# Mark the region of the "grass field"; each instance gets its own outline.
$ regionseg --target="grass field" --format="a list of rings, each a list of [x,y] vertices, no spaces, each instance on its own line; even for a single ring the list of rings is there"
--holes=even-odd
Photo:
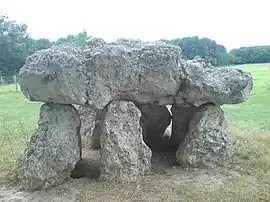
[[[97,195],[101,197],[109,196],[121,200],[125,196],[127,200],[133,198],[140,200],[151,194],[162,200],[171,200],[179,198],[189,201],[270,201],[270,64],[258,64],[254,65],[246,65],[240,66],[247,71],[251,72],[254,80],[254,88],[250,97],[245,103],[234,105],[222,106],[229,121],[231,130],[235,139],[236,149],[234,164],[229,167],[238,175],[233,175],[220,186],[209,187],[193,185],[186,183],[175,185],[165,182],[168,176],[160,175],[155,175],[148,181],[155,184],[147,184],[147,186],[141,188],[139,192],[130,192],[126,195],[117,194],[117,196],[110,195],[114,190],[121,192],[122,190],[111,186],[107,186],[96,183],[87,188],[82,188],[84,198],[91,196]],[[0,86],[0,183],[7,182],[14,178],[20,157],[24,150],[29,138],[35,129],[37,123],[40,103],[30,102],[24,98],[21,92],[16,92],[14,86]],[[167,174],[174,177],[176,173],[172,170],[168,170]],[[102,192],[100,189],[108,190]],[[93,190],[97,190],[94,194]]]
[[[254,64],[252,65],[245,65],[239,66],[242,68],[252,73],[254,85],[253,90],[249,99],[245,102],[240,104],[232,105],[228,105],[223,107],[230,122],[237,124],[240,128],[246,128],[258,131],[270,131],[270,72],[270,64]]]
[[[7,179],[8,180],[13,177],[14,172],[18,163],[17,162],[24,150],[29,138],[35,129],[36,128],[39,112],[40,103],[29,102],[22,94],[21,92],[16,92],[15,86],[10,85],[8,86],[0,86],[0,171],[0,182]]]

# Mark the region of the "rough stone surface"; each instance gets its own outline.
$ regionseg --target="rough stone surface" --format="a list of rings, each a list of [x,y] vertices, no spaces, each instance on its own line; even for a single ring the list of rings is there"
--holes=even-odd
[[[232,67],[217,68],[212,66],[208,64],[202,60],[193,60],[189,61],[182,61],[182,70],[183,72],[181,76],[182,84],[180,88],[176,97],[180,97],[183,99],[184,103],[188,103],[197,106],[208,103],[212,103],[217,105],[230,104],[235,104],[243,102],[247,99],[253,87],[252,77],[250,73],[244,72],[243,70]]]
[[[94,129],[96,125],[97,124],[95,119],[97,114],[98,110],[95,109],[90,107],[79,106],[75,106],[80,116],[81,122],[81,126],[80,133],[82,141],[82,147],[91,147],[92,141],[91,141]]]
[[[164,140],[165,142],[164,137],[165,131],[170,124],[171,122],[171,115],[166,106],[162,106],[154,104],[148,104],[144,105],[139,105],[138,108],[140,109],[141,113],[140,123],[142,128],[143,133],[144,141],[152,150],[160,150],[165,145]]]
[[[101,173],[100,180],[116,181],[124,183],[130,183],[139,179],[151,166],[151,158],[152,154],[150,150],[143,141],[142,129],[139,123],[141,113],[137,107],[133,103],[125,101],[114,101],[109,104],[107,110],[102,128],[101,139]]]
[[[80,119],[77,111],[72,105],[50,104],[43,104],[40,109],[40,116],[37,130],[31,138],[29,146],[20,168],[18,176],[21,189],[34,190],[45,189],[53,186],[59,184],[69,177],[76,164],[81,159],[81,142],[79,133],[80,131]]]
[[[217,105],[239,103],[245,101],[249,95],[252,88],[252,79],[251,74],[236,68],[218,68],[214,67],[202,60],[185,61],[180,58],[181,54],[181,48],[170,45],[160,41],[154,42],[143,42],[139,40],[124,39],[120,39],[112,43],[107,43],[103,40],[98,38],[92,38],[78,50],[70,47],[55,47],[37,52],[27,58],[25,65],[20,69],[19,80],[22,90],[27,98],[31,100],[64,104],[90,105],[90,106],[101,110],[113,100],[127,100],[131,101],[137,105],[142,104],[154,104],[165,105],[189,103],[195,106],[199,106],[205,103],[213,103]]]
[[[173,105],[171,109],[172,115],[172,137],[171,135],[172,142],[172,146],[177,149],[180,145],[184,139],[186,134],[188,131],[188,129],[190,121],[194,115],[198,110],[198,108],[196,107],[187,105],[183,106],[183,105],[180,106],[176,104],[174,105]]]
[[[52,103],[65,104],[73,104],[84,105],[88,101],[87,88],[87,80],[85,62],[82,52],[69,47],[51,47],[53,48],[38,51],[27,58],[25,64],[21,69],[19,75],[19,80],[22,91],[27,98],[32,101],[40,101]]]
[[[168,45],[160,42],[152,43],[144,43],[140,41],[122,39],[106,45],[98,49],[92,57],[87,61],[87,65],[90,79],[90,84],[88,94],[91,99],[88,103],[100,107],[104,107],[112,100],[120,99],[129,100],[140,104],[157,102],[162,103],[172,102],[173,98],[177,91],[180,85],[180,67],[177,65],[180,58],[180,48],[175,46]]]
[[[92,135],[95,125],[95,119],[97,111],[96,109],[89,107],[77,106],[79,107],[76,107],[80,116],[81,122],[81,128],[80,133],[83,137],[84,136],[91,138],[89,137]]]
[[[104,47],[106,43],[103,39],[95,37],[93,37],[88,40],[86,42],[81,48],[84,52],[90,53],[89,56],[92,56],[95,52],[95,50],[103,47],[103,45]],[[91,52],[92,51],[94,52]]]
[[[227,123],[224,117],[224,113],[220,107],[209,104],[200,107],[198,112],[193,116],[189,125],[188,132],[186,135],[184,140],[177,151],[176,154],[177,161],[183,166],[188,167],[190,166],[195,167],[214,167],[219,164],[226,161],[231,155],[231,145],[230,134],[228,130]]]
[[[106,108],[102,109],[104,110],[98,110],[95,117],[95,125],[92,136],[91,137],[91,148],[94,149],[99,149],[101,147],[100,144],[100,140],[101,132],[103,124],[105,118]]]

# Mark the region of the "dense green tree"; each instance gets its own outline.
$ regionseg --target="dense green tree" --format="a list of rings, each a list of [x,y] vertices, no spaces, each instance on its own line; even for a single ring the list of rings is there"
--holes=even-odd
[[[39,50],[46,49],[52,47],[52,42],[50,42],[50,40],[44,38],[36,39],[32,39],[30,38],[27,43],[27,48],[28,54],[31,54]]]
[[[86,40],[90,38],[90,36],[88,36],[86,31],[84,30],[85,31],[78,33],[80,34],[74,35],[68,35],[67,37],[63,38],[63,37],[58,39],[57,41],[53,42],[54,45],[58,45],[59,47],[59,45],[70,46],[79,47],[83,45],[86,41]]]
[[[194,37],[189,37],[179,38],[171,40],[163,40],[167,43],[174,45],[180,46],[182,50],[183,58],[186,59],[192,59],[198,56],[206,60],[214,65],[225,65],[229,64],[230,60],[230,58],[228,57],[226,48],[222,45],[216,43],[216,41],[206,38],[200,38],[196,36],[192,36]]]
[[[27,49],[27,45],[26,45],[29,39],[29,37],[27,33],[27,26],[24,24],[17,24],[14,22],[9,20],[7,16],[3,15],[0,15],[0,70],[1,74],[8,75],[12,74],[17,73],[19,69],[23,64],[27,55],[28,55]]]
[[[252,47],[243,47],[236,49],[231,50],[229,54],[233,56],[233,63],[237,64],[256,63],[270,63],[270,46],[254,46]]]
[[[27,26],[24,24],[17,24],[16,22],[12,21],[6,16],[0,14],[0,75],[5,76],[11,76],[18,73],[20,69],[23,65],[27,56],[39,50],[50,48],[54,45],[58,45],[71,46],[78,47],[84,44],[89,37],[86,31],[84,31],[76,35],[69,35],[65,38],[61,38],[53,42],[45,38],[35,39],[30,38],[27,32]]]

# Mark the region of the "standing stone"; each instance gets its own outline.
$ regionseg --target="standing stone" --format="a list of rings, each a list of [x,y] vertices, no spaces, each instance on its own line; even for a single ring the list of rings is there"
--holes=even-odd
[[[176,153],[177,160],[182,166],[187,167],[191,166],[194,167],[214,167],[218,164],[223,162],[230,156],[231,152],[231,141],[229,137],[229,132],[227,127],[227,123],[224,117],[224,113],[220,107],[209,104],[200,107],[198,112],[194,115],[190,122],[188,131],[183,142],[180,146]]]
[[[185,105],[187,106],[180,106],[176,104],[172,106],[171,111],[173,115],[172,116],[172,138],[171,136],[172,141],[172,145],[175,149],[179,149],[178,148],[183,141],[188,130],[189,124],[191,119],[198,110],[198,108],[193,106]]]
[[[162,149],[161,147],[165,146],[165,142],[164,135],[165,131],[170,124],[171,120],[171,115],[167,107],[154,104],[146,104],[144,105],[139,105],[138,107],[140,110],[142,115],[140,119],[140,123],[143,130],[143,134],[145,143],[150,147],[153,152],[154,149],[154,151]]]
[[[95,123],[96,109],[90,107],[78,106],[77,109],[80,116],[81,122],[81,126],[80,133],[83,137],[84,136],[90,137],[92,135],[94,127],[95,127]]]
[[[81,157],[81,142],[79,133],[80,131],[80,119],[77,111],[72,105],[50,104],[43,104],[40,109],[40,116],[37,130],[31,138],[30,143],[25,156],[20,167],[18,177],[21,189],[36,190],[45,189],[54,186],[63,182],[66,178],[70,177],[72,171]]]
[[[102,128],[101,139],[101,173],[100,180],[117,181],[123,183],[130,183],[135,181],[141,177],[151,167],[151,158],[152,154],[150,149],[146,145],[143,140],[142,129],[139,123],[141,114],[139,110],[132,102],[124,101],[114,101],[108,105],[108,106]]]
[[[94,129],[96,125],[96,119],[95,121],[96,115],[99,110],[89,107],[80,106],[76,106],[77,109],[79,113],[81,121],[81,126],[80,133],[82,141],[82,147],[90,148],[92,144],[92,141],[91,141]]]
[[[91,137],[91,149],[95,149],[95,150],[100,148],[101,147],[100,144],[100,140],[101,132],[105,116],[106,110],[106,108],[102,109],[104,110],[97,110],[95,118],[95,126],[93,130],[93,133]]]

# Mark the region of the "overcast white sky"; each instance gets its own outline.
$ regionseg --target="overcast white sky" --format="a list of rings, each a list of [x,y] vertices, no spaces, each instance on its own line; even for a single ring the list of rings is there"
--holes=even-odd
[[[187,36],[197,35],[201,37],[208,37],[226,46],[227,49],[243,46],[258,45],[270,45],[270,0],[0,0],[0,12],[7,14],[10,18],[19,22],[24,22],[28,25],[30,36],[37,38],[44,37],[53,40],[69,34],[75,34],[85,29],[90,35],[104,38],[107,41],[111,41],[120,37],[139,38],[143,40],[150,41],[161,39],[169,39]]]

